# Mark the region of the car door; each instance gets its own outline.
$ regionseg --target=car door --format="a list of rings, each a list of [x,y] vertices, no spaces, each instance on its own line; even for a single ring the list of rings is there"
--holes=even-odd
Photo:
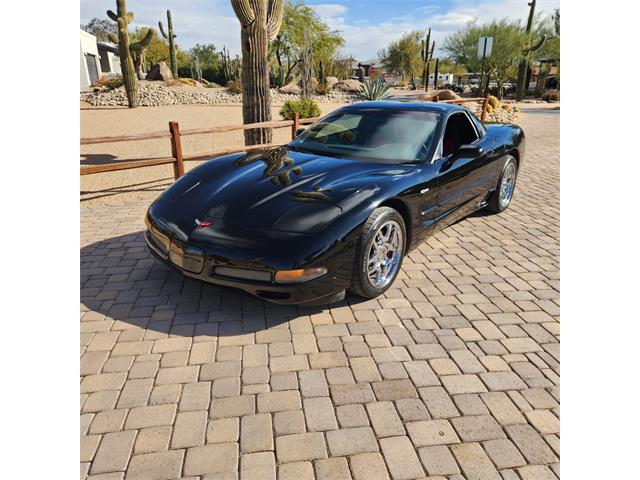
[[[495,165],[493,161],[493,143],[491,139],[482,136],[466,112],[461,110],[453,113],[448,117],[441,141],[440,148],[440,157],[434,160],[437,182],[437,204],[434,216],[437,229],[450,224],[473,211],[484,199],[491,187],[490,183],[493,179],[492,169]],[[479,151],[464,150],[459,147],[463,145],[471,145],[479,147]]]

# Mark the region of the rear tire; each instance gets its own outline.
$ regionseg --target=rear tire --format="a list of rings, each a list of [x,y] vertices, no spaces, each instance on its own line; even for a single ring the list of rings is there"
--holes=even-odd
[[[497,183],[496,188],[491,197],[486,208],[489,212],[496,213],[500,213],[508,208],[512,200],[515,190],[518,171],[518,165],[516,160],[512,155],[508,155]]]
[[[370,299],[379,296],[389,288],[399,273],[406,248],[406,229],[403,218],[395,209],[388,207],[379,207],[374,210],[364,225],[356,250],[352,280],[349,291],[362,297]]]

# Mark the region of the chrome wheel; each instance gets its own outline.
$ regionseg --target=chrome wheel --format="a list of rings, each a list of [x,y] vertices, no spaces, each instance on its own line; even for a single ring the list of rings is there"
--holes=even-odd
[[[399,267],[402,256],[404,245],[404,241],[402,229],[398,222],[391,220],[384,223],[377,231],[373,238],[368,252],[367,263],[367,273],[370,284],[376,288],[382,288],[388,285],[393,279]]]
[[[501,183],[499,197],[500,207],[504,209],[508,206],[512,198],[515,187],[516,177],[516,167],[515,163],[511,162],[507,167],[504,172]]]

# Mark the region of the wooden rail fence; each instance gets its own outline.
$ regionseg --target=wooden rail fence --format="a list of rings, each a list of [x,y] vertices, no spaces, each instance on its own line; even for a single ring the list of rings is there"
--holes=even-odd
[[[186,136],[227,132],[241,130],[261,128],[291,128],[291,139],[295,138],[295,133],[301,125],[311,124],[318,121],[320,117],[301,119],[296,111],[293,120],[274,121],[240,125],[214,127],[202,129],[193,129],[180,131],[178,122],[170,121],[168,131],[142,134],[120,136],[80,138],[80,145],[140,141],[161,138],[169,138],[171,146],[171,156],[143,159],[89,166],[81,166],[79,175],[85,175],[169,164],[173,165],[175,180],[185,173],[184,162],[201,160],[229,154],[259,149],[276,147],[281,145],[276,143],[236,147],[208,152],[203,152],[187,155],[182,154],[181,138]],[[485,120],[488,98],[466,98],[454,100],[444,100],[439,102],[458,104],[472,102],[483,102],[481,121]],[[433,96],[430,101],[438,102],[438,96]]]

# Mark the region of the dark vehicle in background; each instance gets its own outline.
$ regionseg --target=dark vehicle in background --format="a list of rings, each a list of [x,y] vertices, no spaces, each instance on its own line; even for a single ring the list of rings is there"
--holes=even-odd
[[[336,110],[297,135],[293,141],[282,147],[220,157],[196,167],[167,189],[148,209],[146,240],[153,254],[190,277],[219,285],[238,288],[269,301],[288,304],[327,303],[344,298],[345,289],[368,299],[386,292],[399,273],[404,255],[432,233],[481,208],[497,213],[506,209],[512,200],[517,176],[525,151],[524,134],[519,127],[507,124],[483,124],[464,107],[435,103],[409,103],[385,101],[355,103]]]

